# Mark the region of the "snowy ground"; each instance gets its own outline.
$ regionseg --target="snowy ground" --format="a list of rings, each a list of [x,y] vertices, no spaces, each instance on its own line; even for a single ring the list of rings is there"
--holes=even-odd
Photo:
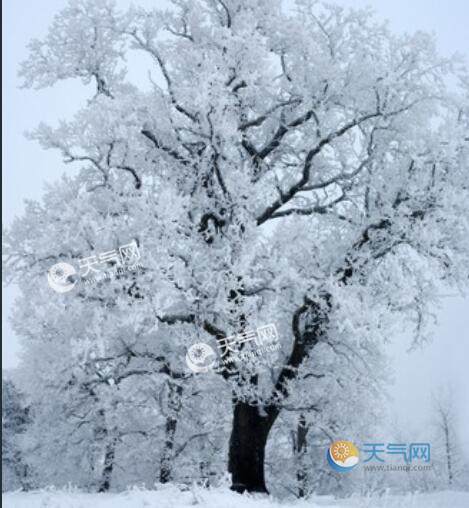
[[[287,503],[283,503],[261,496],[240,495],[224,489],[208,490],[197,488],[182,493],[176,487],[171,486],[157,491],[131,490],[118,494],[90,494],[49,490],[26,493],[17,492],[3,494],[3,507],[8,508],[187,508],[196,506],[202,508],[359,508],[469,508],[469,492],[443,492],[428,494],[397,496],[371,497],[357,497],[344,500],[335,500],[329,497],[316,497],[312,499]]]

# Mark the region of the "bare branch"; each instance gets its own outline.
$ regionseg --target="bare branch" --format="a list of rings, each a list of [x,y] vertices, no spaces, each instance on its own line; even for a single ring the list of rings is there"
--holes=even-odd
[[[292,185],[288,191],[280,196],[280,198],[273,202],[257,219],[257,224],[261,225],[272,217],[273,214],[287,202],[291,200],[298,192],[304,190],[309,181],[312,162],[315,156],[319,154],[325,146],[329,145],[333,140],[342,136],[353,128],[369,119],[381,116],[381,114],[377,112],[365,115],[346,124],[341,128],[324,138],[311,150],[307,154],[304,164],[302,177],[296,184]]]
[[[162,144],[155,136],[152,132],[146,129],[141,129],[141,133],[151,141],[152,141],[156,148],[163,151],[179,162],[185,165],[189,165],[191,162],[181,155],[175,150]]]
[[[317,206],[308,209],[304,208],[291,208],[287,210],[274,213],[270,218],[272,219],[284,217],[290,215],[302,215],[323,214],[327,213],[334,205],[344,200],[346,195],[343,192],[339,197],[335,199],[331,202],[325,205]],[[338,217],[343,220],[347,220],[346,217],[339,215]]]
[[[135,180],[135,187],[136,189],[140,189],[142,185],[142,182],[135,169],[129,166],[125,165],[117,165],[116,168],[121,169],[127,171],[132,174]]]
[[[232,23],[230,12],[223,0],[217,0],[218,2],[223,8],[225,12],[226,16],[226,24],[227,28],[230,28]]]
[[[193,122],[198,123],[197,116],[189,112],[187,109],[180,105],[176,98],[171,78],[165,64],[163,59],[159,53],[148,41],[146,42],[137,34],[136,30],[127,33],[133,37],[139,47],[151,54],[158,64],[161,71],[166,82],[171,101],[177,111],[184,115]]]
[[[262,125],[263,122],[270,117],[271,114],[281,108],[289,105],[298,104],[302,103],[302,99],[298,98],[297,98],[281,102],[272,107],[263,114],[251,120],[245,122],[240,125],[239,128],[240,131],[244,131],[251,127],[256,127]]]
[[[284,136],[288,133],[290,129],[300,126],[307,122],[309,119],[314,118],[318,125],[319,121],[314,111],[315,110],[310,110],[287,124],[281,123],[274,134],[272,138],[261,150],[257,150],[247,139],[243,139],[242,145],[253,159],[254,163],[257,165],[279,146]]]

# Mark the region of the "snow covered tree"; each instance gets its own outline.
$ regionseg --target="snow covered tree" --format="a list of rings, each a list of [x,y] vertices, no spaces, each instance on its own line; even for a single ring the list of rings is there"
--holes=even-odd
[[[436,460],[438,487],[445,489],[459,488],[467,486],[468,472],[468,465],[465,461],[462,452],[463,448],[460,443],[457,428],[457,412],[453,403],[450,389],[446,389],[433,396],[433,425],[436,430],[435,449],[434,456]]]
[[[32,480],[28,465],[22,452],[22,445],[21,440],[30,422],[29,409],[25,404],[22,394],[18,391],[10,377],[2,375],[2,491],[13,490],[20,488],[27,491],[31,486]]]
[[[98,291],[77,291],[61,304],[57,294],[49,304],[58,310],[89,306],[87,320],[80,310],[82,329],[112,352],[112,375],[94,371],[95,382],[115,386],[116,379],[131,377],[129,364],[145,358],[152,363],[152,372],[185,379],[184,352],[194,339],[210,342],[231,363],[204,379],[212,387],[222,387],[233,412],[227,464],[235,491],[266,491],[264,463],[268,435],[285,406],[317,403],[317,395],[306,392],[307,372],[316,372],[323,349],[345,357],[348,370],[364,363],[370,372],[377,368],[375,348],[401,327],[414,326],[416,341],[427,337],[439,283],[460,287],[468,282],[469,235],[467,170],[468,166],[469,79],[457,61],[438,57],[433,39],[425,34],[397,37],[367,11],[348,11],[313,1],[298,0],[292,11],[284,12],[280,0],[174,0],[172,11],[134,9],[120,14],[110,0],[79,0],[57,15],[45,40],[31,43],[31,55],[20,70],[26,87],[43,87],[71,77],[96,86],[92,97],[73,119],[54,128],[42,125],[31,135],[45,147],[60,150],[66,162],[82,164],[83,170],[71,186],[69,202],[50,196],[47,210],[54,241],[32,225],[34,212],[13,227],[7,240],[9,268],[25,280],[23,292],[40,291],[40,279],[53,261],[73,261],[120,245],[119,239],[132,238],[145,249],[144,273],[118,286],[106,284]],[[260,363],[238,361],[227,346],[227,337],[273,322],[277,324],[283,346],[277,357]],[[151,58],[150,90],[125,78],[126,60],[139,50]],[[91,198],[102,219],[103,234],[84,206]],[[447,78],[458,82],[458,92],[447,92]],[[22,328],[32,335],[38,322],[33,319]]]
[[[24,452],[39,473],[41,484],[65,485],[71,483],[90,490],[105,491],[112,487],[123,488],[130,483],[143,483],[151,487],[157,479],[164,482],[174,478],[173,470],[183,451],[189,451],[208,435],[215,441],[221,411],[229,411],[220,403],[217,409],[207,408],[200,401],[201,392],[209,393],[210,387],[202,389],[184,362],[185,350],[194,335],[193,325],[186,325],[178,350],[176,337],[168,332],[168,325],[154,326],[154,297],[141,298],[142,285],[162,287],[163,282],[153,281],[150,243],[140,247],[145,270],[116,275],[89,285],[84,276],[71,293],[55,293],[47,283],[46,274],[50,266],[64,257],[57,255],[56,246],[76,267],[87,252],[103,252],[127,242],[136,233],[139,241],[158,229],[155,217],[147,218],[139,210],[148,206],[147,197],[117,191],[83,192],[83,176],[79,175],[54,184],[45,195],[43,204],[29,203],[24,218],[16,220],[11,232],[5,233],[5,253],[9,257],[10,274],[22,291],[13,318],[13,324],[25,348],[18,377],[32,407],[33,423],[27,431],[28,445]],[[116,218],[127,209],[126,222],[109,228],[107,222]],[[174,281],[171,277],[163,294],[167,296]],[[205,411],[213,420],[199,421]],[[103,267],[112,270],[113,259]],[[31,234],[32,230],[42,230],[40,235]],[[197,458],[191,467],[199,468]]]

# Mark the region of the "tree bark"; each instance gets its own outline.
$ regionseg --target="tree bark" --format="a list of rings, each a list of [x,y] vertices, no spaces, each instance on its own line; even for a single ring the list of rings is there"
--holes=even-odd
[[[168,416],[166,420],[165,431],[165,440],[164,445],[163,452],[160,463],[160,472],[159,479],[160,483],[165,483],[169,482],[172,478],[172,469],[174,441],[174,437],[176,432],[177,424],[177,419],[172,416]]]
[[[231,489],[237,492],[259,492],[268,493],[265,482],[264,468],[265,448],[269,432],[279,413],[275,407],[268,407],[264,414],[260,412],[258,407],[238,400],[234,406],[233,423],[229,446],[229,460],[228,469],[232,476],[232,484]]]
[[[453,481],[452,463],[451,450],[449,434],[449,426],[446,418],[444,418],[444,425],[445,441],[446,457],[447,463],[448,481],[448,485],[451,486]]]
[[[106,446],[105,450],[104,463],[103,469],[99,486],[98,491],[100,493],[109,491],[113,471],[115,455],[116,440],[112,439]]]
[[[265,449],[269,433],[281,410],[281,400],[288,396],[288,382],[296,377],[298,368],[309,353],[319,341],[325,331],[328,324],[331,297],[328,293],[324,293],[315,301],[305,298],[304,304],[297,309],[293,315],[292,324],[293,333],[295,338],[292,351],[288,360],[281,370],[274,387],[269,404],[261,408],[240,400],[235,399],[231,438],[230,436],[228,470],[232,476],[232,482],[231,489],[238,492],[261,492],[268,493],[265,482],[264,467]],[[256,380],[255,376],[251,381],[251,385],[255,388]],[[303,330],[301,330],[300,321],[305,319]]]
[[[302,414],[299,418],[296,435],[294,441],[294,452],[297,469],[296,473],[298,488],[298,497],[301,498],[306,495],[306,489],[307,475],[304,463],[304,457],[307,451],[307,435],[309,428],[306,422],[305,416]]]
[[[159,479],[160,483],[168,483],[172,478],[174,446],[176,430],[177,431],[178,415],[181,408],[182,386],[169,382],[169,393],[168,408],[170,412],[166,417],[165,432],[165,440],[160,465],[160,472]]]

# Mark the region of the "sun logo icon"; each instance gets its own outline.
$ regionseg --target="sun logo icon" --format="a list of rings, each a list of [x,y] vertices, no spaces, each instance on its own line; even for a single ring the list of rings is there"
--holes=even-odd
[[[327,453],[327,459],[330,466],[335,470],[341,472],[349,471],[355,467],[359,461],[359,449],[350,441],[339,440],[332,443],[329,447]]]
[[[216,359],[216,355],[212,347],[205,343],[201,342],[191,345],[188,349],[186,355],[186,360],[187,364],[191,370],[197,373],[204,372],[208,372],[212,367],[215,363]]]
[[[61,263],[54,264],[49,270],[47,274],[47,279],[50,287],[57,292],[62,293],[68,292],[74,288],[77,282],[76,271],[74,267],[68,263],[60,262]]]

